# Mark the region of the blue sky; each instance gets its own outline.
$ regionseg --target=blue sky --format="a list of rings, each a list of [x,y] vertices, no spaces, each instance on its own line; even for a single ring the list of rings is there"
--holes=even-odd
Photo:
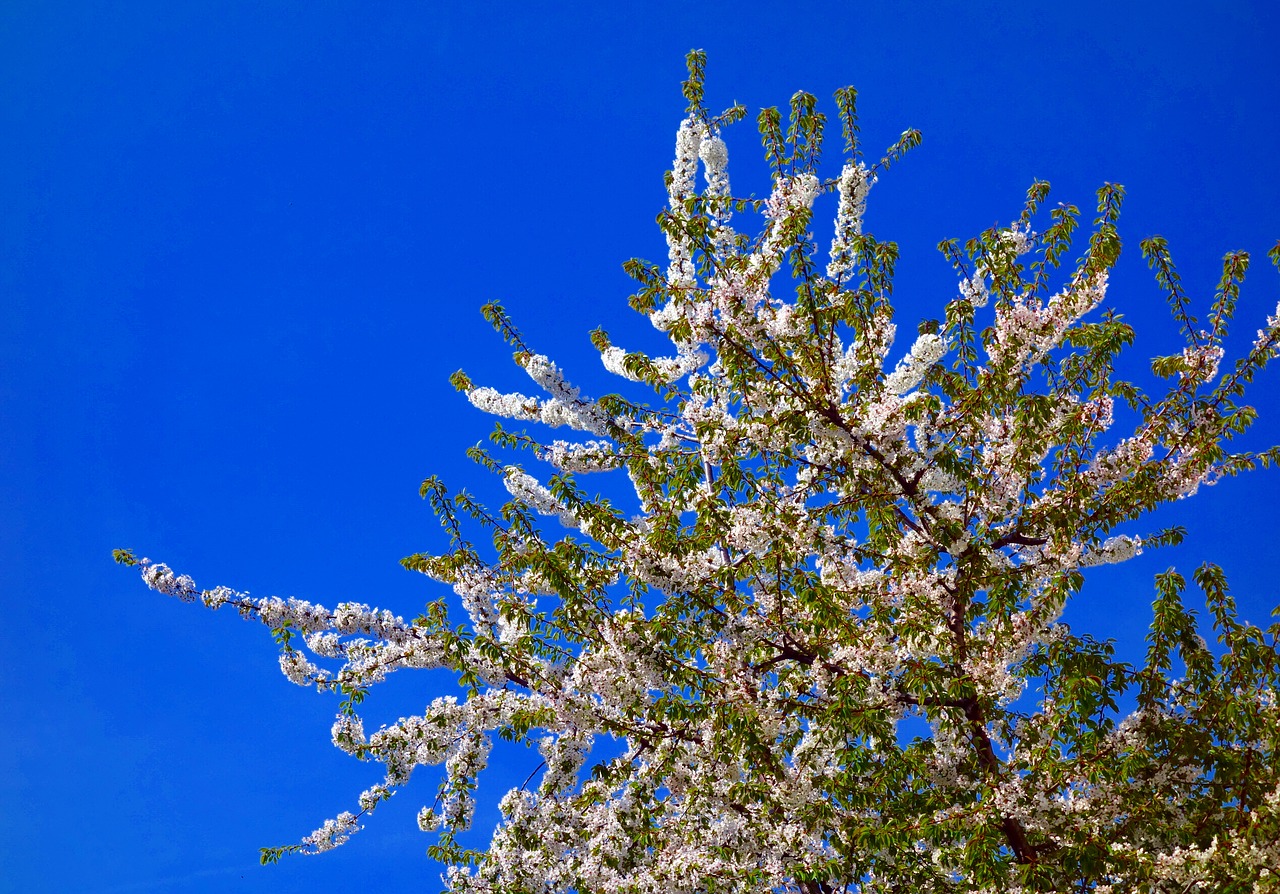
[[[501,298],[535,347],[555,356],[581,383],[609,388],[585,333],[601,324],[623,344],[657,344],[626,305],[625,258],[665,254],[653,219],[663,202],[687,49],[709,51],[709,104],[784,105],[793,91],[857,86],[869,155],[916,126],[925,142],[871,192],[868,229],[900,243],[901,326],[937,312],[955,282],[933,245],[1013,218],[1033,177],[1053,182],[1053,199],[1087,207],[1103,181],[1125,184],[1124,254],[1109,299],[1141,329],[1132,362],[1178,347],[1136,243],[1156,231],[1167,236],[1191,293],[1207,299],[1227,249],[1255,253],[1237,327],[1246,342],[1280,295],[1280,279],[1263,254],[1280,235],[1278,11],[1273,3],[648,3],[618,14],[610,4],[139,3],[7,3],[0,11],[0,699],[10,724],[0,742],[0,892],[273,891],[437,882],[412,816],[435,792],[427,777],[382,808],[346,848],[259,869],[257,847],[292,842],[344,808],[378,775],[328,744],[334,703],[284,681],[267,630],[158,596],[110,561],[110,549],[125,546],[213,584],[331,603],[356,598],[411,616],[438,591],[397,559],[442,545],[416,485],[429,473],[490,496],[500,491],[461,455],[491,428],[446,382],[457,367],[497,387],[520,384],[507,350],[477,314],[482,302]],[[1142,638],[1154,572],[1214,558],[1227,568],[1245,613],[1260,621],[1278,601],[1270,568],[1280,473],[1266,472],[1216,486],[1163,516],[1192,528],[1186,545],[1092,575],[1071,620],[1134,647]],[[446,679],[395,679],[368,706],[373,726],[417,709],[448,687]],[[750,123],[730,135],[736,190],[767,189]],[[1278,370],[1253,395],[1263,414],[1250,445],[1280,440]],[[487,790],[496,795],[525,777],[537,761],[501,750]]]

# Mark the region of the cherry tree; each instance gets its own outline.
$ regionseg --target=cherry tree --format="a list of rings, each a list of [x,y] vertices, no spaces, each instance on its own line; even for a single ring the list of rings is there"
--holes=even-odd
[[[453,382],[478,409],[531,427],[494,429],[494,452],[476,447],[472,458],[501,478],[512,499],[495,510],[431,477],[421,487],[449,537],[448,551],[402,561],[450,590],[411,621],[362,604],[320,605],[197,585],[164,565],[117,551],[157,591],[259,621],[274,632],[288,679],[341,697],[332,743],[358,759],[383,765],[386,778],[298,844],[263,850],[263,862],[340,845],[421,766],[444,766],[436,799],[418,815],[453,892],[1275,891],[1280,870],[1280,623],[1264,630],[1239,618],[1221,570],[1206,563],[1191,574],[1209,609],[1215,646],[1202,638],[1178,571],[1160,574],[1141,667],[1118,660],[1111,645],[1059,622],[1090,567],[1179,542],[1181,529],[1149,530],[1151,512],[1221,478],[1276,461],[1280,451],[1231,451],[1256,416],[1243,397],[1280,345],[1280,309],[1237,360],[1224,364],[1224,344],[1249,258],[1232,252],[1208,308],[1193,308],[1160,237],[1141,244],[1187,346],[1152,362],[1154,394],[1119,376],[1116,363],[1134,331],[1103,303],[1119,250],[1120,186],[1103,186],[1086,240],[1079,240],[1080,212],[1064,204],[1042,213],[1049,185],[1034,182],[1018,219],[966,242],[939,246],[958,272],[956,296],[904,343],[896,338],[891,292],[897,247],[862,230],[869,189],[921,137],[910,130],[874,165],[862,159],[852,88],[835,94],[845,159],[837,177],[818,175],[827,118],[805,92],[757,119],[773,178],[767,199],[744,198],[730,188],[722,129],[746,116],[740,105],[714,116],[703,104],[703,54],[693,53],[661,227],[670,251],[666,265],[631,260],[625,267],[640,286],[630,303],[672,342],[668,357],[623,349],[601,330],[591,337],[623,393],[590,398],[525,341],[499,305],[484,308],[539,393],[502,393],[457,373]],[[542,765],[507,795],[487,850],[463,846],[494,736],[537,747]],[[452,671],[459,689],[396,723],[367,731],[359,710],[368,690],[391,673],[416,668]],[[629,482],[626,500],[587,491],[588,474]],[[830,246],[811,235],[818,205],[835,206]]]

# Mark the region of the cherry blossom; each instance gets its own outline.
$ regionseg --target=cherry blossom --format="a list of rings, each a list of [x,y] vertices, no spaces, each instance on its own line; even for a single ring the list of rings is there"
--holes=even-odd
[[[640,289],[631,302],[672,344],[662,355],[626,350],[594,332],[607,381],[588,398],[549,357],[531,350],[499,305],[484,311],[542,395],[496,392],[459,372],[452,381],[478,410],[532,426],[494,434],[507,459],[475,453],[503,482],[511,500],[492,512],[431,477],[422,490],[452,538],[447,552],[404,559],[441,591],[417,619],[350,601],[331,607],[198,584],[164,565],[118,551],[154,591],[258,621],[274,632],[286,678],[342,699],[330,735],[336,748],[382,767],[385,777],[296,845],[264,849],[263,862],[343,845],[381,803],[433,773],[438,787],[417,816],[452,892],[847,892],[1280,890],[1280,624],[1264,630],[1239,617],[1221,570],[1207,563],[1193,573],[1216,643],[1204,640],[1176,569],[1157,576],[1143,666],[1117,661],[1112,645],[1066,627],[1061,616],[1096,568],[1179,542],[1181,530],[1151,530],[1151,511],[1216,480],[1280,460],[1280,451],[1234,449],[1255,415],[1242,398],[1280,345],[1280,309],[1242,357],[1228,362],[1225,334],[1248,258],[1229,254],[1204,329],[1176,294],[1169,303],[1186,347],[1152,362],[1154,390],[1119,377],[1133,332],[1104,305],[1119,246],[1120,187],[1101,188],[1093,231],[1075,268],[1059,268],[1078,213],[1061,207],[1043,232],[1033,230],[1049,187],[1035,182],[1018,219],[943,250],[956,266],[956,292],[895,359],[890,285],[898,248],[867,231],[867,191],[920,137],[910,130],[874,165],[860,156],[852,89],[836,93],[848,156],[831,178],[818,157],[827,120],[808,93],[792,97],[788,127],[773,108],[758,116],[772,179],[762,199],[731,194],[723,129],[744,117],[740,106],[713,116],[703,104],[703,55],[693,52],[662,218],[668,263],[628,262]],[[504,795],[487,850],[463,847],[495,735],[531,746],[530,780]],[[366,692],[393,672],[417,668],[454,674],[460,689],[370,733],[359,711]],[[1176,283],[1163,239],[1141,243],[1160,284]],[[610,477],[624,497],[591,497],[574,476]],[[834,229],[825,266],[810,232],[822,218]],[[488,533],[485,552],[463,534],[472,527]]]

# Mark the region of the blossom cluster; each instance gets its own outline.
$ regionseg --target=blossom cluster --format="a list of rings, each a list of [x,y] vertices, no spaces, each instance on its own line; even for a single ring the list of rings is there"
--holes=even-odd
[[[700,57],[694,54],[663,217],[668,265],[633,264],[642,291],[633,302],[672,343],[665,357],[598,342],[604,369],[625,388],[644,382],[661,396],[655,406],[617,396],[589,399],[495,311],[495,323],[544,397],[502,392],[455,379],[475,407],[500,417],[588,434],[585,442],[497,432],[500,444],[530,448],[557,478],[491,460],[511,500],[495,515],[433,483],[423,488],[453,538],[448,552],[404,561],[449,590],[415,622],[354,602],[331,609],[294,599],[255,599],[226,587],[205,591],[166,566],[128,557],[154,590],[213,608],[228,605],[275,630],[289,680],[347,696],[330,733],[334,746],[385,768],[385,778],[295,848],[314,853],[341,844],[421,767],[437,768],[438,797],[417,815],[454,892],[759,892],[1280,890],[1279,627],[1266,633],[1238,618],[1220,572],[1208,564],[1195,573],[1225,651],[1215,656],[1199,635],[1175,571],[1158,577],[1146,666],[1135,669],[1060,621],[1096,565],[1128,561],[1177,540],[1179,532],[1137,531],[1153,508],[1280,456],[1229,450],[1253,415],[1236,401],[1280,345],[1277,317],[1230,374],[1220,374],[1228,300],[1217,301],[1210,332],[1183,323],[1188,347],[1155,365],[1169,387],[1149,396],[1116,373],[1129,330],[1101,308],[1115,260],[1118,190],[1100,191],[1096,230],[1081,261],[1050,286],[1075,220],[1063,211],[1042,235],[1030,227],[1047,188],[1037,183],[1021,218],[954,251],[958,292],[895,363],[890,281],[898,250],[864,231],[868,189],[912,140],[910,132],[875,166],[854,155],[828,180],[816,158],[825,119],[798,93],[786,131],[769,109],[759,119],[774,178],[764,199],[734,199],[719,118],[701,106]],[[506,794],[489,848],[477,857],[457,842],[476,817],[476,789],[496,735],[531,746],[530,781]],[[400,668],[448,669],[464,688],[369,734],[356,708],[365,690]],[[622,498],[589,497],[567,473],[611,473]],[[833,233],[826,265],[819,265],[811,225],[825,207]],[[729,228],[732,207],[760,213],[755,234]],[[473,521],[492,534],[488,555],[458,533]],[[852,144],[852,94],[837,94]],[[784,296],[775,281],[789,267],[798,287]]]

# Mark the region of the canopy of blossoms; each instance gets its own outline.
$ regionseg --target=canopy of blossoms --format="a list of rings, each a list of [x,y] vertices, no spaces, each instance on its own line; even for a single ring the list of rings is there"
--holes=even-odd
[[[1271,316],[1248,350],[1228,365],[1223,346],[1249,258],[1227,255],[1220,287],[1198,321],[1159,237],[1141,244],[1185,339],[1185,350],[1154,360],[1155,394],[1117,376],[1115,362],[1134,334],[1104,303],[1119,248],[1120,187],[1103,186],[1085,247],[1073,258],[1080,213],[1062,204],[1041,215],[1048,184],[1034,183],[1015,222],[942,249],[958,271],[956,295],[910,337],[898,340],[891,301],[896,246],[862,231],[869,189],[920,136],[910,130],[874,165],[861,158],[853,90],[836,93],[846,160],[835,177],[818,175],[826,119],[809,94],[792,97],[789,120],[767,108],[758,121],[774,180],[766,199],[741,199],[731,190],[722,129],[746,115],[740,106],[713,117],[702,104],[703,55],[694,52],[662,221],[668,263],[628,262],[639,289],[631,303],[671,340],[669,356],[630,352],[594,332],[604,368],[650,401],[584,395],[552,360],[527,346],[500,306],[485,309],[537,389],[529,396],[453,380],[477,408],[533,428],[493,433],[507,460],[477,448],[473,458],[503,479],[511,501],[493,510],[431,478],[422,487],[451,540],[448,552],[403,561],[450,590],[412,621],[360,604],[324,606],[197,585],[163,565],[119,551],[154,590],[262,622],[275,632],[288,679],[342,696],[333,744],[386,770],[384,779],[299,844],[264,850],[264,861],[339,846],[421,766],[444,766],[437,797],[418,816],[454,892],[819,892],[1280,890],[1279,625],[1264,630],[1238,618],[1221,571],[1205,564],[1192,577],[1210,606],[1215,648],[1198,634],[1179,573],[1161,574],[1142,666],[1116,661],[1111,647],[1058,622],[1088,568],[1179,541],[1181,531],[1143,528],[1152,509],[1278,456],[1230,449],[1255,416],[1242,397],[1280,342],[1280,320]],[[542,766],[501,800],[502,820],[484,851],[461,845],[494,736],[537,746]],[[359,713],[366,692],[393,671],[449,669],[460,687],[396,723],[368,731]],[[584,489],[588,474],[630,483],[626,506]],[[831,241],[813,239],[816,206],[835,205]]]

